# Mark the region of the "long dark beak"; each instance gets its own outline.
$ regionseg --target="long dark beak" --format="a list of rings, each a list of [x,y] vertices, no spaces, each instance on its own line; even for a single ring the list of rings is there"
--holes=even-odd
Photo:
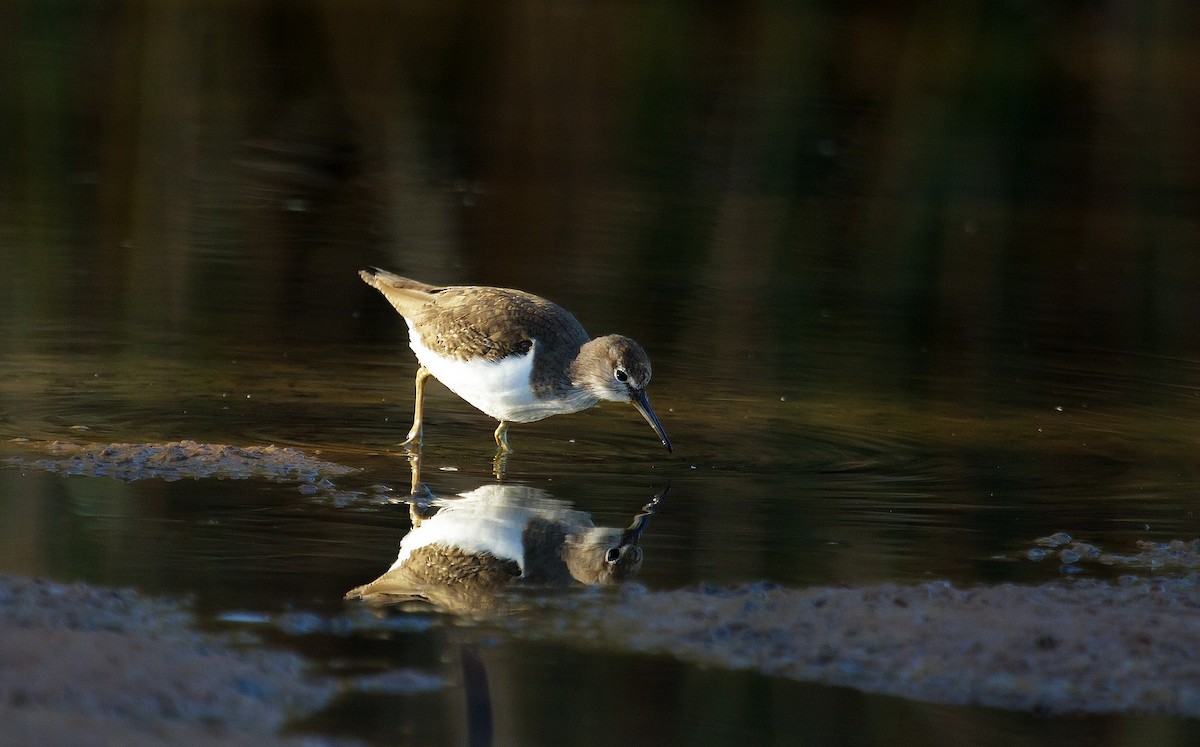
[[[639,389],[632,392],[632,397],[631,402],[635,408],[644,418],[649,423],[669,452],[673,451],[670,441],[658,420],[651,406],[647,396],[644,390]]]

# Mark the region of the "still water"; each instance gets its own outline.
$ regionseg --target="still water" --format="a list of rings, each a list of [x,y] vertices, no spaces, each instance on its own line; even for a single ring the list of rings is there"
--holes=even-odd
[[[608,526],[622,526],[658,492],[671,489],[643,534],[640,583],[651,589],[766,581],[797,587],[947,579],[962,585],[1061,579],[1060,565],[1027,560],[1034,539],[1062,531],[1112,552],[1132,552],[1137,542],[1195,539],[1200,431],[1200,215],[1196,212],[1200,82],[1191,5],[1048,9],[989,2],[835,10],[812,4],[729,7],[652,3],[481,5],[286,2],[101,4],[7,3],[0,14],[0,456],[24,459],[0,471],[0,571],[192,596],[207,620],[241,612],[339,614],[344,593],[384,572],[408,527],[409,464],[399,446],[411,422],[414,361],[403,322],[356,274],[370,264],[431,282],[519,286],[568,307],[593,335],[616,332],[637,338],[654,361],[650,398],[676,450],[668,455],[633,409],[613,404],[512,429],[507,482],[539,488]],[[328,665],[455,670],[464,650],[488,665],[501,743],[600,742],[961,743],[965,723],[981,743],[1183,742],[1187,721],[1124,716],[1057,717],[925,704],[646,657],[472,634],[449,617],[412,612],[430,625],[387,636],[281,635],[269,641]],[[292,447],[359,470],[315,491],[264,479],[115,480],[31,469],[44,445],[183,441]],[[454,742],[467,732],[458,686],[430,696],[359,696],[296,728],[389,743]],[[434,383],[427,392],[423,480],[440,496],[493,484],[491,421]]]

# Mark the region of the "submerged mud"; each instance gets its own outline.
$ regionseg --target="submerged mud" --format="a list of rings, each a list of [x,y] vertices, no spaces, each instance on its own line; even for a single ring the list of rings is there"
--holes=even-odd
[[[259,478],[317,484],[324,479],[356,472],[355,468],[319,459],[301,450],[289,447],[213,444],[185,440],[176,442],[132,444],[126,443],[86,444],[58,441],[31,446],[46,456],[30,457],[17,456],[8,460],[11,465],[40,469],[60,474],[115,478],[125,481],[159,478],[168,481],[205,478],[236,479]]]
[[[617,599],[586,597],[550,603],[562,619],[537,635],[596,641],[606,646],[672,655],[701,665],[753,670],[766,674],[934,702],[983,705],[1043,713],[1151,713],[1200,718],[1200,590],[1195,579],[1124,579],[1117,584],[1080,580],[1036,586],[1004,585],[959,589],[947,582],[844,588],[786,589],[757,584],[738,588],[648,592],[632,586]]]
[[[1105,566],[1111,568],[1144,571],[1192,571],[1200,569],[1200,538],[1189,541],[1173,540],[1168,542],[1138,541],[1134,544],[1138,551],[1131,553],[1113,552],[1091,543],[1080,541],[1065,532],[1061,532],[1034,540],[1032,547],[1019,556],[1037,563],[1058,561],[1061,571],[1069,573],[1079,573]]]
[[[41,470],[67,476],[107,477],[129,482],[152,479],[169,481],[211,479],[262,479],[280,483],[295,483],[299,492],[345,506],[360,502],[366,495],[362,490],[341,490],[333,479],[360,472],[359,468],[321,459],[301,449],[271,445],[242,446],[217,443],[202,443],[189,440],[153,443],[76,443],[64,441],[39,442],[15,438],[8,446],[22,453],[4,458],[0,463],[11,467]]]

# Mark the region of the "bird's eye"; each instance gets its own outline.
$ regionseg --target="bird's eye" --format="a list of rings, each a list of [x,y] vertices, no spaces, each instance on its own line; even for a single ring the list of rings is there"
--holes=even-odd
[[[611,548],[607,550],[605,558],[606,562],[611,564],[617,562],[620,558],[621,554],[619,548]]]
[[[627,372],[622,369],[618,368],[614,370],[614,375],[617,380],[621,382],[625,382],[628,380],[628,376]]]

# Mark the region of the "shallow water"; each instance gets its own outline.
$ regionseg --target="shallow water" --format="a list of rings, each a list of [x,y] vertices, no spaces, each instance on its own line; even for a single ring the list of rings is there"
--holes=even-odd
[[[386,498],[407,491],[410,467],[397,445],[409,427],[414,366],[402,321],[355,273],[370,263],[433,282],[503,284],[536,292],[569,307],[592,333],[623,332],[642,342],[655,364],[650,398],[677,450],[668,455],[633,409],[614,405],[513,428],[507,481],[540,488],[617,527],[666,486],[671,490],[642,538],[647,588],[768,581],[794,586],[949,580],[962,584],[1118,575],[1129,568],[1029,560],[1035,540],[1060,531],[1112,553],[1136,553],[1136,543],[1195,539],[1200,392],[1199,288],[1195,50],[1184,32],[1196,13],[1182,2],[1136,11],[914,6],[906,11],[535,4],[518,9],[254,3],[171,6],[133,3],[116,10],[14,3],[0,10],[0,265],[0,457],[23,459],[0,471],[0,570],[194,596],[204,614],[298,610],[336,616],[345,592],[386,570],[409,523],[407,508]],[[1123,716],[1040,720],[1024,714],[920,704],[641,657],[490,638],[482,655],[504,689],[498,733],[524,743],[555,743],[563,733],[717,743],[743,739],[917,743],[969,721],[981,742],[1134,742],[1150,729],[1169,742],[1186,722]],[[136,481],[59,474],[31,467],[48,442],[153,444],[187,439],[203,443],[291,446],[360,471],[318,489],[258,478]],[[428,394],[423,479],[441,496],[492,482],[492,423],[434,383]],[[464,734],[458,689],[447,690],[442,721],[408,696],[362,696],[313,721],[317,728],[377,741],[444,741]],[[274,640],[332,666],[439,666],[465,634],[436,614],[431,628],[377,640],[297,635]]]

